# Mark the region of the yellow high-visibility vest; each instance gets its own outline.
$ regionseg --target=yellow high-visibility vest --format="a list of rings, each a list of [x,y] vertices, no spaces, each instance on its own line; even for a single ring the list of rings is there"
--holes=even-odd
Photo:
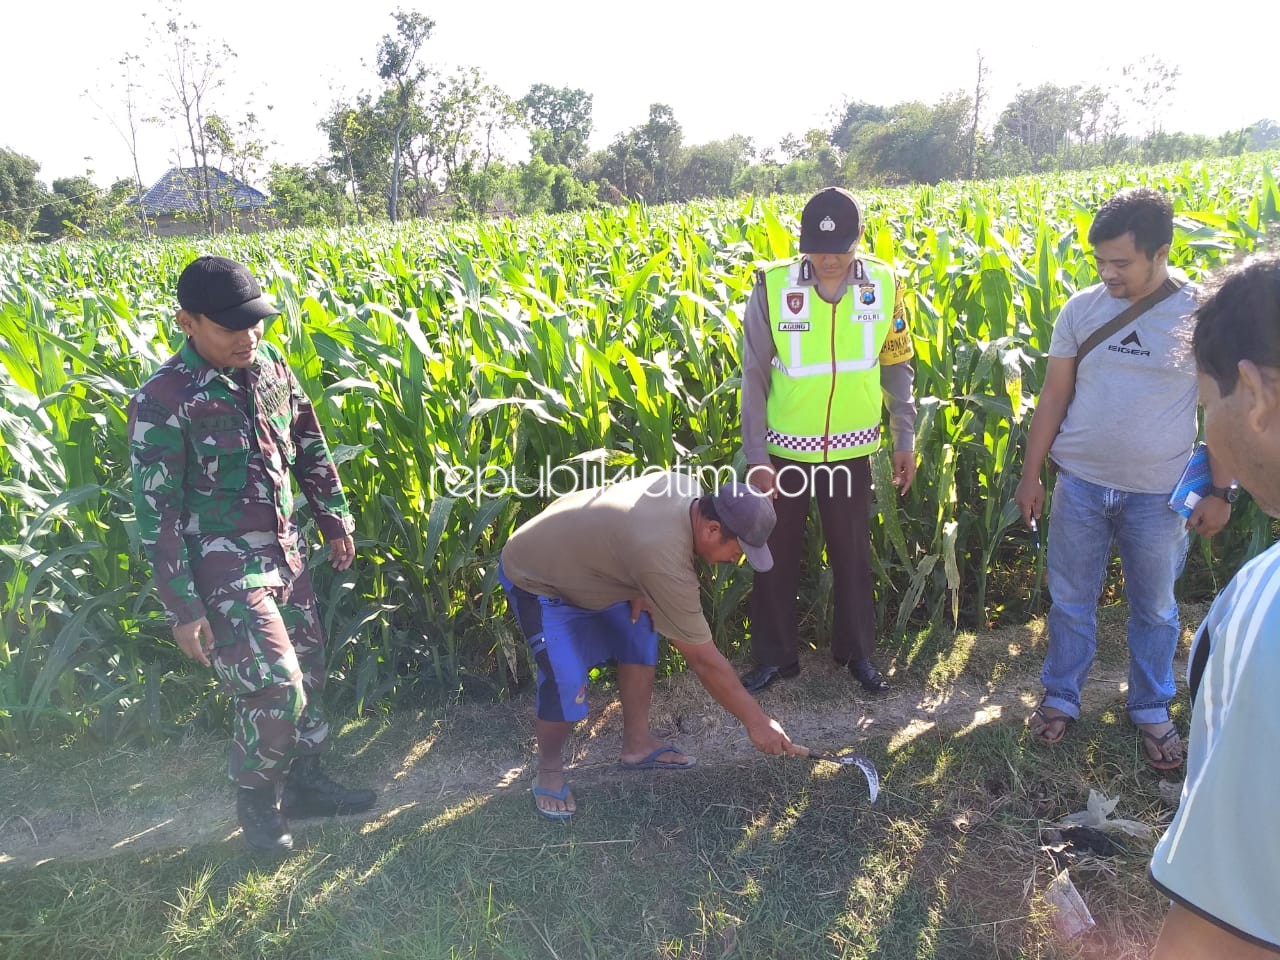
[[[905,356],[895,357],[895,363],[913,355],[902,319],[902,330],[894,331],[895,283],[891,267],[876,259],[861,255],[854,265],[852,279],[844,297],[834,305],[822,299],[815,284],[800,285],[801,271],[807,267],[804,258],[762,270],[775,349],[766,409],[767,449],[777,456],[804,462],[821,462],[867,456],[878,446],[882,419],[882,398],[879,364],[886,340],[892,331],[904,341]]]

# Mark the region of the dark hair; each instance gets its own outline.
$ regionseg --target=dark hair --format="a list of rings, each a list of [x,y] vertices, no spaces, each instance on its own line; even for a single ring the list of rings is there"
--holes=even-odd
[[[1173,243],[1173,213],[1171,201],[1163,194],[1150,188],[1132,188],[1120,192],[1104,203],[1095,216],[1088,233],[1088,242],[1093,245],[1118,238],[1129,232],[1133,233],[1135,246],[1149,258],[1153,258],[1160,247]]]
[[[1241,360],[1249,360],[1261,367],[1280,369],[1280,253],[1272,252],[1252,256],[1215,274],[1209,286],[1208,294],[1196,311],[1193,350],[1198,370],[1216,380],[1221,395],[1228,396],[1233,392],[1238,381],[1238,365]]]
[[[719,516],[713,497],[709,496],[700,496],[697,501],[697,507],[699,515],[708,522],[717,522],[720,526],[720,538],[722,542],[737,538],[737,534],[731,530]]]

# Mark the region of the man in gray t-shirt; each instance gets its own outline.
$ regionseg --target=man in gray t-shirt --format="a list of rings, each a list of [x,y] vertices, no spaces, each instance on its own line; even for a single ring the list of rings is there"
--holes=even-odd
[[[1056,743],[1080,712],[1080,691],[1096,653],[1096,604],[1104,584],[1113,542],[1119,551],[1125,576],[1130,660],[1127,711],[1142,735],[1147,761],[1159,770],[1174,769],[1182,763],[1182,746],[1167,709],[1174,692],[1173,661],[1180,627],[1173,587],[1186,555],[1186,529],[1211,537],[1228,522],[1234,492],[1215,462],[1213,492],[1199,501],[1186,524],[1167,502],[1195,442],[1197,379],[1190,351],[1195,288],[1188,283],[1100,341],[1086,356],[1077,359],[1083,342],[1135,303],[1161,290],[1171,278],[1167,262],[1173,232],[1171,203],[1161,193],[1144,188],[1120,192],[1100,208],[1088,232],[1101,282],[1077,293],[1066,303],[1055,324],[1044,384],[1030,428],[1022,478],[1014,495],[1025,522],[1033,525],[1041,516],[1045,494],[1041,473],[1047,457],[1058,467],[1048,540],[1049,648],[1041,675],[1045,694],[1027,724],[1042,741]]]

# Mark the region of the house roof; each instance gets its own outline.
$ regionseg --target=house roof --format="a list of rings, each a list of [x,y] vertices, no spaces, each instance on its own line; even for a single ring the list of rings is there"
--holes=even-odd
[[[184,212],[200,213],[200,196],[203,186],[200,168],[172,168],[147,190],[138,201],[146,214],[155,216]],[[263,193],[215,167],[208,167],[209,189],[217,206],[231,205],[239,210],[267,206],[270,200]]]

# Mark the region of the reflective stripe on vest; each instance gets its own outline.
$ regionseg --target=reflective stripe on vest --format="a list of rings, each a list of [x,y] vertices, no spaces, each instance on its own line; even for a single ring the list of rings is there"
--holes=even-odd
[[[825,449],[829,451],[840,451],[869,445],[873,446],[878,445],[881,430],[880,425],[869,429],[831,435],[822,434],[814,436],[798,436],[780,433],[771,429],[766,430],[766,443],[791,453],[802,453],[823,452],[826,439]]]
[[[879,445],[883,403],[879,378],[879,355],[891,328],[896,288],[891,268],[879,261],[860,256],[861,274],[854,277],[843,298],[833,306],[820,298],[816,284],[800,285],[801,260],[764,270],[771,335],[775,346],[766,411],[766,443],[771,452],[793,459],[813,462],[867,455]]]
[[[772,365],[788,377],[797,378],[816,376],[829,376],[833,373],[833,367],[830,362],[826,362],[788,367],[775,355]],[[866,370],[878,365],[878,358],[869,360],[852,360],[836,361],[834,372],[838,373]],[[872,346],[874,331],[873,325],[866,323],[865,347],[869,350]],[[799,348],[796,344],[794,352],[799,354]]]

